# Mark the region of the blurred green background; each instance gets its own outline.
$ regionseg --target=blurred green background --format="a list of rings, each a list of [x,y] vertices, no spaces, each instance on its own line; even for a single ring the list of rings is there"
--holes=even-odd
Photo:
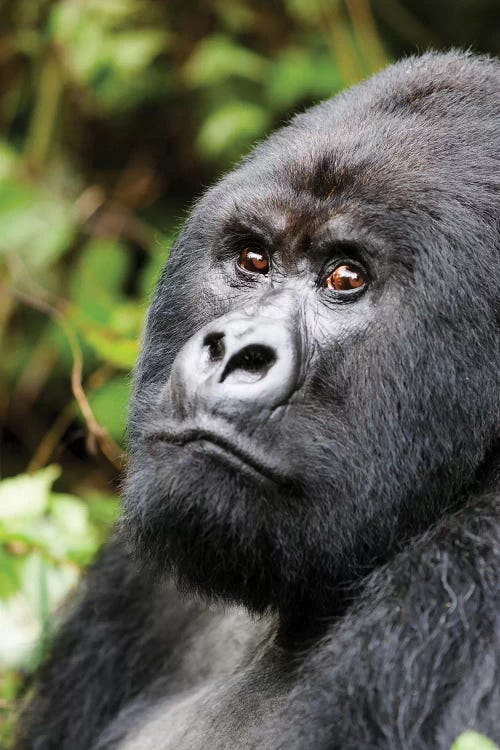
[[[497,55],[500,47],[500,0],[260,0],[177,1],[143,0],[0,0],[0,513],[0,746],[8,747],[17,693],[43,655],[58,605],[96,552],[116,516],[119,473],[126,461],[124,434],[130,380],[145,312],[154,282],[193,198],[261,138],[295,112],[376,71],[404,53],[456,45]]]

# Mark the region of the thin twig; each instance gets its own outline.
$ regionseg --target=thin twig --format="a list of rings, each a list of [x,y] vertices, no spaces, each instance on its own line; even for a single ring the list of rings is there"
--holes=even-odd
[[[77,407],[76,403],[72,399],[59,414],[49,429],[40,442],[27,468],[27,472],[33,472],[38,470],[47,465],[50,461],[63,435],[70,425],[74,418],[76,413]],[[94,390],[102,386],[109,378],[113,374],[113,370],[105,363],[90,375],[84,388],[85,392]]]
[[[70,425],[74,418],[77,408],[75,401],[72,400],[59,414],[49,429],[45,434],[39,444],[27,467],[27,472],[32,473],[42,468],[48,464],[63,435]]]
[[[87,441],[87,448],[90,453],[95,454],[97,445],[109,461],[117,468],[121,470],[123,466],[123,451],[111,437],[105,428],[97,421],[87,398],[82,384],[83,366],[83,357],[77,337],[62,311],[44,299],[32,296],[16,288],[10,287],[11,293],[21,302],[50,316],[62,329],[70,347],[73,363],[71,373],[71,386],[72,392],[85,421],[88,430]]]

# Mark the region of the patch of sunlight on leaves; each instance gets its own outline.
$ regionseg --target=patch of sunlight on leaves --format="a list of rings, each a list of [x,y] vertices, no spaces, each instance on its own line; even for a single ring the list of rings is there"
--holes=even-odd
[[[4,602],[0,600],[0,629],[2,636],[0,643],[0,670],[21,668],[25,663],[29,661],[41,633],[41,623],[33,611],[27,598],[19,593],[17,593]]]
[[[186,81],[192,85],[197,86],[215,85],[233,77],[238,77],[257,82],[263,82],[268,66],[266,59],[252,50],[244,48],[228,37],[218,34],[206,38],[198,44],[185,66],[184,70]]]
[[[37,518],[43,515],[48,505],[50,488],[56,479],[61,475],[60,467],[53,465],[45,468],[33,474],[22,474],[0,481],[0,523],[14,520],[23,522],[32,518]]]
[[[91,561],[102,539],[100,527],[109,525],[116,516],[117,500],[101,497],[98,513],[93,506],[96,501],[91,499],[87,502],[73,495],[52,491],[52,483],[61,475],[58,466],[49,466],[31,475],[25,474],[0,481],[0,633],[0,669],[31,668],[40,651],[39,641],[48,631],[49,621],[64,598],[77,581],[82,567]],[[110,508],[104,511],[104,503],[110,501]]]
[[[242,151],[264,135],[270,124],[269,115],[266,109],[259,105],[249,102],[234,100],[216,109],[206,117],[198,133],[196,144],[201,155],[207,158],[219,158],[223,156],[230,158],[236,158]]]
[[[449,750],[499,750],[498,746],[491,740],[483,735],[473,731],[466,731],[457,738]]]
[[[17,593],[5,600],[0,600],[0,629],[2,636],[0,643],[0,669],[17,669],[30,664],[35,659],[40,639],[47,628],[47,615],[54,611],[77,581],[79,574],[77,567],[49,562],[41,552],[33,552],[23,557],[20,580],[20,589]],[[42,576],[44,580],[42,587],[41,582]]]

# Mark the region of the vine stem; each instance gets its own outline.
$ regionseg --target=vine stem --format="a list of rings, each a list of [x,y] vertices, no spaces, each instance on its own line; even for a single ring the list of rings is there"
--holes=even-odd
[[[124,462],[124,453],[110,436],[107,431],[97,420],[93,412],[82,385],[83,367],[83,357],[77,337],[62,311],[44,299],[34,297],[16,288],[11,287],[10,292],[21,302],[50,316],[59,324],[63,331],[70,347],[73,362],[71,374],[71,386],[74,397],[83,416],[88,429],[87,442],[87,448],[91,454],[96,454],[96,443],[108,460],[118,469],[122,470]]]
[[[77,412],[77,405],[75,400],[71,400],[59,414],[49,429],[40,442],[35,452],[28,465],[27,469],[28,473],[32,473],[46,466],[50,461],[64,433],[74,419]],[[95,372],[91,374],[86,383],[85,390],[87,390],[87,384],[91,390],[99,387],[105,383],[110,376],[112,371],[106,364],[99,367]]]

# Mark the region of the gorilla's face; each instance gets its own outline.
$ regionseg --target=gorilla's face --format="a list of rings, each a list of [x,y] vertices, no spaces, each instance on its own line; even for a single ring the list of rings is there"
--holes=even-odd
[[[140,555],[160,569],[174,571],[181,585],[261,611],[270,606],[286,609],[300,604],[324,609],[336,586],[365,571],[395,545],[430,522],[473,481],[499,430],[499,311],[498,195],[491,149],[490,99],[478,96],[478,80],[494,83],[498,72],[492,62],[466,63],[467,75],[456,76],[465,58],[449,55],[402,63],[341,97],[311,110],[265,142],[237,169],[208,192],[196,206],[162,276],[150,312],[142,355],[138,366],[131,421],[131,464],[127,486],[126,523]]]

